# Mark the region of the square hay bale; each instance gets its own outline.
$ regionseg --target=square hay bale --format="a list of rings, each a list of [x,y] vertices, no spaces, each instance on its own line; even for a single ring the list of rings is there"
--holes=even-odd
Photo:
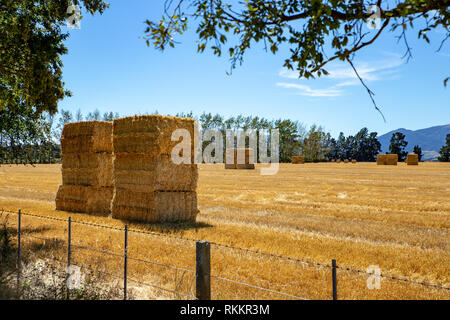
[[[255,161],[255,154],[253,148],[227,148],[226,150],[225,165],[225,169],[255,169],[254,163]],[[231,163],[228,162],[230,158],[233,159]]]
[[[113,169],[112,154],[108,153],[83,153],[79,154],[73,153],[63,154],[62,167],[62,179],[64,185],[74,185],[95,186],[99,187],[104,186],[113,186]]]
[[[112,217],[118,219],[143,222],[164,222],[187,221],[195,221],[198,212],[197,205],[197,199],[196,192],[174,192],[170,191],[142,192],[136,192],[127,190],[115,189],[112,204]]]
[[[194,119],[156,115],[149,115],[145,116],[141,116],[127,117],[119,119],[115,119],[113,123],[113,137],[114,153],[140,153],[157,156],[161,154],[165,154],[170,155],[173,148],[181,143],[181,147],[191,149],[191,163],[194,162],[195,155],[194,142],[195,132]],[[181,137],[176,141],[172,141],[172,133],[178,129],[186,129],[190,136],[189,141],[184,141]]]
[[[378,154],[377,157],[377,165],[386,165],[386,161],[387,155],[385,154]]]
[[[90,213],[106,216],[110,215],[110,209],[113,192],[113,187],[108,187],[98,188],[83,186],[61,185],[58,190],[55,202],[56,202],[56,210],[69,211],[67,212]]]
[[[111,136],[112,132],[112,122],[102,121],[84,121],[80,122],[69,123],[65,124],[62,133],[62,137],[65,138],[83,136]]]
[[[419,159],[418,154],[412,153],[411,155],[411,153],[407,155],[407,157],[406,161],[407,165],[418,165],[419,163]]]
[[[345,158],[344,163],[349,163],[349,161],[350,160],[346,159]]]
[[[111,153],[113,149],[112,140],[112,122],[92,121],[83,122],[69,123],[64,126],[62,134],[61,143],[62,154],[77,153],[91,153],[104,152]]]
[[[386,156],[386,160],[385,164],[388,165],[397,165],[398,161],[398,155],[396,154],[387,154]]]
[[[172,191],[195,191],[197,187],[198,175],[198,168],[196,164],[174,164],[168,155],[162,155],[157,158],[151,156],[140,154],[116,154],[113,161],[114,165],[113,183],[116,188],[138,191],[146,191],[146,192],[159,190]]]
[[[356,164],[357,162],[357,160],[356,159],[352,159],[352,164]]]
[[[292,156],[291,161],[292,164],[304,164],[305,162],[305,157],[303,156]]]

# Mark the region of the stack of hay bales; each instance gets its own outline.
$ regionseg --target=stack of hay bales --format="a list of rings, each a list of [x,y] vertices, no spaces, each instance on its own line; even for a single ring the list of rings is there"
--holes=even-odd
[[[293,163],[291,164],[304,164],[305,162],[305,157],[303,156],[292,156],[291,162]]]
[[[198,169],[194,161],[194,119],[154,115],[129,117],[113,120],[113,141],[114,151],[113,168],[114,190],[111,208],[113,218],[146,222],[187,221],[195,221],[198,212],[196,191],[198,176]],[[180,143],[179,141],[171,141],[172,134],[175,129],[186,129],[190,134],[191,140],[182,142],[182,146],[191,150],[190,164],[174,164],[171,158],[172,148]]]
[[[61,141],[62,157],[62,185],[59,187],[56,198],[56,209],[65,211],[87,213],[93,213],[107,216],[110,212],[110,205],[113,193],[112,168],[112,122],[91,121],[66,124],[63,129]]]
[[[254,160],[254,150],[251,148],[227,148],[226,151],[225,165],[225,169],[255,169]],[[234,160],[230,163],[227,159],[231,159],[230,158]]]
[[[413,153],[412,154],[408,154],[407,157],[406,161],[407,165],[418,165],[419,163],[419,158],[417,154]]]
[[[398,161],[398,155],[396,154],[378,154],[377,157],[377,165],[397,165]]]

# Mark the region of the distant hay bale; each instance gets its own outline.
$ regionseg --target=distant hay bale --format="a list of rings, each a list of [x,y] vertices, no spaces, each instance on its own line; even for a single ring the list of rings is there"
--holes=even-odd
[[[378,154],[377,157],[377,165],[384,165],[386,164],[386,160],[387,156],[386,154]]]
[[[291,164],[304,164],[305,162],[305,157],[303,156],[292,156],[291,162],[293,163]]]
[[[418,154],[412,153],[411,153],[407,155],[407,157],[406,161],[407,165],[418,165],[419,163],[419,158]]]
[[[226,150],[225,165],[225,169],[255,169],[254,162],[255,158],[254,150],[251,148],[227,148]],[[230,158],[233,159],[231,163],[228,162]]]
[[[398,161],[398,155],[396,154],[387,154],[386,157],[385,165],[397,165]]]
[[[196,191],[198,176],[198,169],[194,161],[194,133],[195,128],[193,119],[155,115],[149,116],[136,116],[113,120],[113,147],[114,151],[113,168],[113,178],[114,192],[111,205],[112,217],[119,219],[146,222],[179,221],[195,221],[198,212]],[[176,164],[172,162],[171,155],[173,147],[180,144],[191,151],[191,164]],[[172,133],[178,129],[186,129],[191,138],[186,141],[172,141]]]
[[[349,163],[349,161],[350,160],[346,159],[345,158],[344,163]]]
[[[341,163],[341,161],[342,160],[338,159],[337,158],[336,163]]]
[[[357,160],[356,159],[352,159],[352,164],[356,164],[357,162]]]

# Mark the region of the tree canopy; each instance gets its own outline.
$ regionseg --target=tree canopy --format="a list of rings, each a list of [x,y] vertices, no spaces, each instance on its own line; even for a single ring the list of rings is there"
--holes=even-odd
[[[62,79],[62,66],[61,55],[67,53],[67,49],[64,45],[64,40],[68,37],[68,33],[63,33],[62,28],[66,23],[66,19],[71,15],[68,9],[72,4],[83,6],[89,14],[102,13],[108,6],[101,0],[60,0],[56,1],[40,0],[0,0],[0,110],[7,108],[20,108],[24,106],[33,111],[37,116],[44,111],[54,114],[57,110],[57,102],[71,93],[64,88],[64,83]],[[20,105],[16,103],[20,100]]]
[[[312,78],[327,75],[326,65],[331,61],[338,59],[349,63],[367,90],[376,108],[378,108],[373,99],[373,92],[364,84],[352,62],[355,54],[362,49],[374,43],[383,32],[392,32],[406,44],[406,56],[410,56],[411,52],[407,39],[406,31],[418,25],[418,37],[430,42],[426,32],[436,28],[444,28],[444,33],[439,49],[450,35],[450,0],[400,0],[395,2],[378,0],[371,3],[359,0],[331,0],[327,1],[315,0],[248,0],[244,1],[216,0],[166,0],[164,13],[159,21],[147,21],[146,40],[148,45],[152,44],[163,51],[167,46],[174,47],[176,43],[176,36],[186,31],[192,20],[197,20],[196,29],[198,36],[198,51],[202,52],[209,46],[215,55],[220,56],[227,45],[232,68],[243,62],[244,55],[254,42],[264,42],[265,48],[275,54],[284,43],[290,47],[290,55],[284,60],[284,68],[298,71],[299,77]],[[379,27],[371,31],[362,27],[373,17],[374,4],[378,7],[378,16],[381,20]]]

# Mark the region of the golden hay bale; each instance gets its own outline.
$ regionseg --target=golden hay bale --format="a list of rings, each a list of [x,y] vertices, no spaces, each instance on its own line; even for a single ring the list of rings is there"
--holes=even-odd
[[[349,163],[349,161],[350,160],[346,159],[345,158],[344,163]]]
[[[352,159],[352,164],[356,164],[357,162],[357,160],[356,159]]]
[[[65,124],[62,133],[62,137],[65,138],[83,136],[110,136],[112,133],[112,122],[100,121],[84,121],[80,122],[69,123]]]
[[[61,138],[61,148],[62,154],[75,153],[97,153],[101,152],[112,153],[113,149],[112,144],[112,135],[108,136],[79,136],[75,137]]]
[[[115,189],[112,202],[112,217],[115,218],[133,221],[150,222],[183,221],[195,221],[198,212],[197,205],[197,197],[195,192],[167,192],[162,191],[150,192],[136,192],[127,190]]]
[[[174,117],[169,117],[158,115],[149,115],[147,116],[138,116],[115,119],[113,123],[113,135],[114,153],[141,153],[149,155],[171,154],[173,148],[181,143],[181,147],[191,149],[191,161],[194,162],[195,152],[194,145],[194,119]],[[171,141],[172,133],[178,129],[184,129],[188,131],[190,135],[190,140],[186,141],[181,138],[177,141]]]
[[[407,157],[406,161],[407,165],[418,165],[419,163],[419,158],[418,154],[412,153],[411,155],[411,153],[407,155]]]
[[[225,169],[255,169],[254,163],[255,159],[255,154],[253,148],[227,148],[226,150],[225,165]],[[230,157],[232,159],[231,163],[228,162]]]
[[[113,182],[113,171],[112,154],[108,153],[86,153],[76,154],[72,153],[70,154],[64,154],[62,164],[62,179],[64,185],[104,186],[112,186]]]
[[[114,157],[114,174],[113,183],[116,188],[140,191],[148,191],[162,190],[169,191],[195,191],[197,187],[198,175],[198,168],[196,164],[174,164],[168,155],[162,155],[155,159],[149,156],[132,154],[116,154]]]
[[[113,187],[105,187],[99,188],[83,186],[61,185],[58,190],[55,202],[56,202],[56,210],[83,213],[92,213],[105,216],[110,215],[110,207],[113,194]]]
[[[386,154],[378,154],[377,157],[377,165],[384,165],[386,164],[386,160],[387,156]]]
[[[387,154],[386,156],[386,160],[385,164],[388,165],[397,165],[398,161],[398,155],[396,154]]]
[[[292,164],[304,164],[305,162],[305,157],[303,156],[292,156],[291,161]]]
[[[342,160],[338,159],[337,158],[336,163],[341,163],[341,161]]]

